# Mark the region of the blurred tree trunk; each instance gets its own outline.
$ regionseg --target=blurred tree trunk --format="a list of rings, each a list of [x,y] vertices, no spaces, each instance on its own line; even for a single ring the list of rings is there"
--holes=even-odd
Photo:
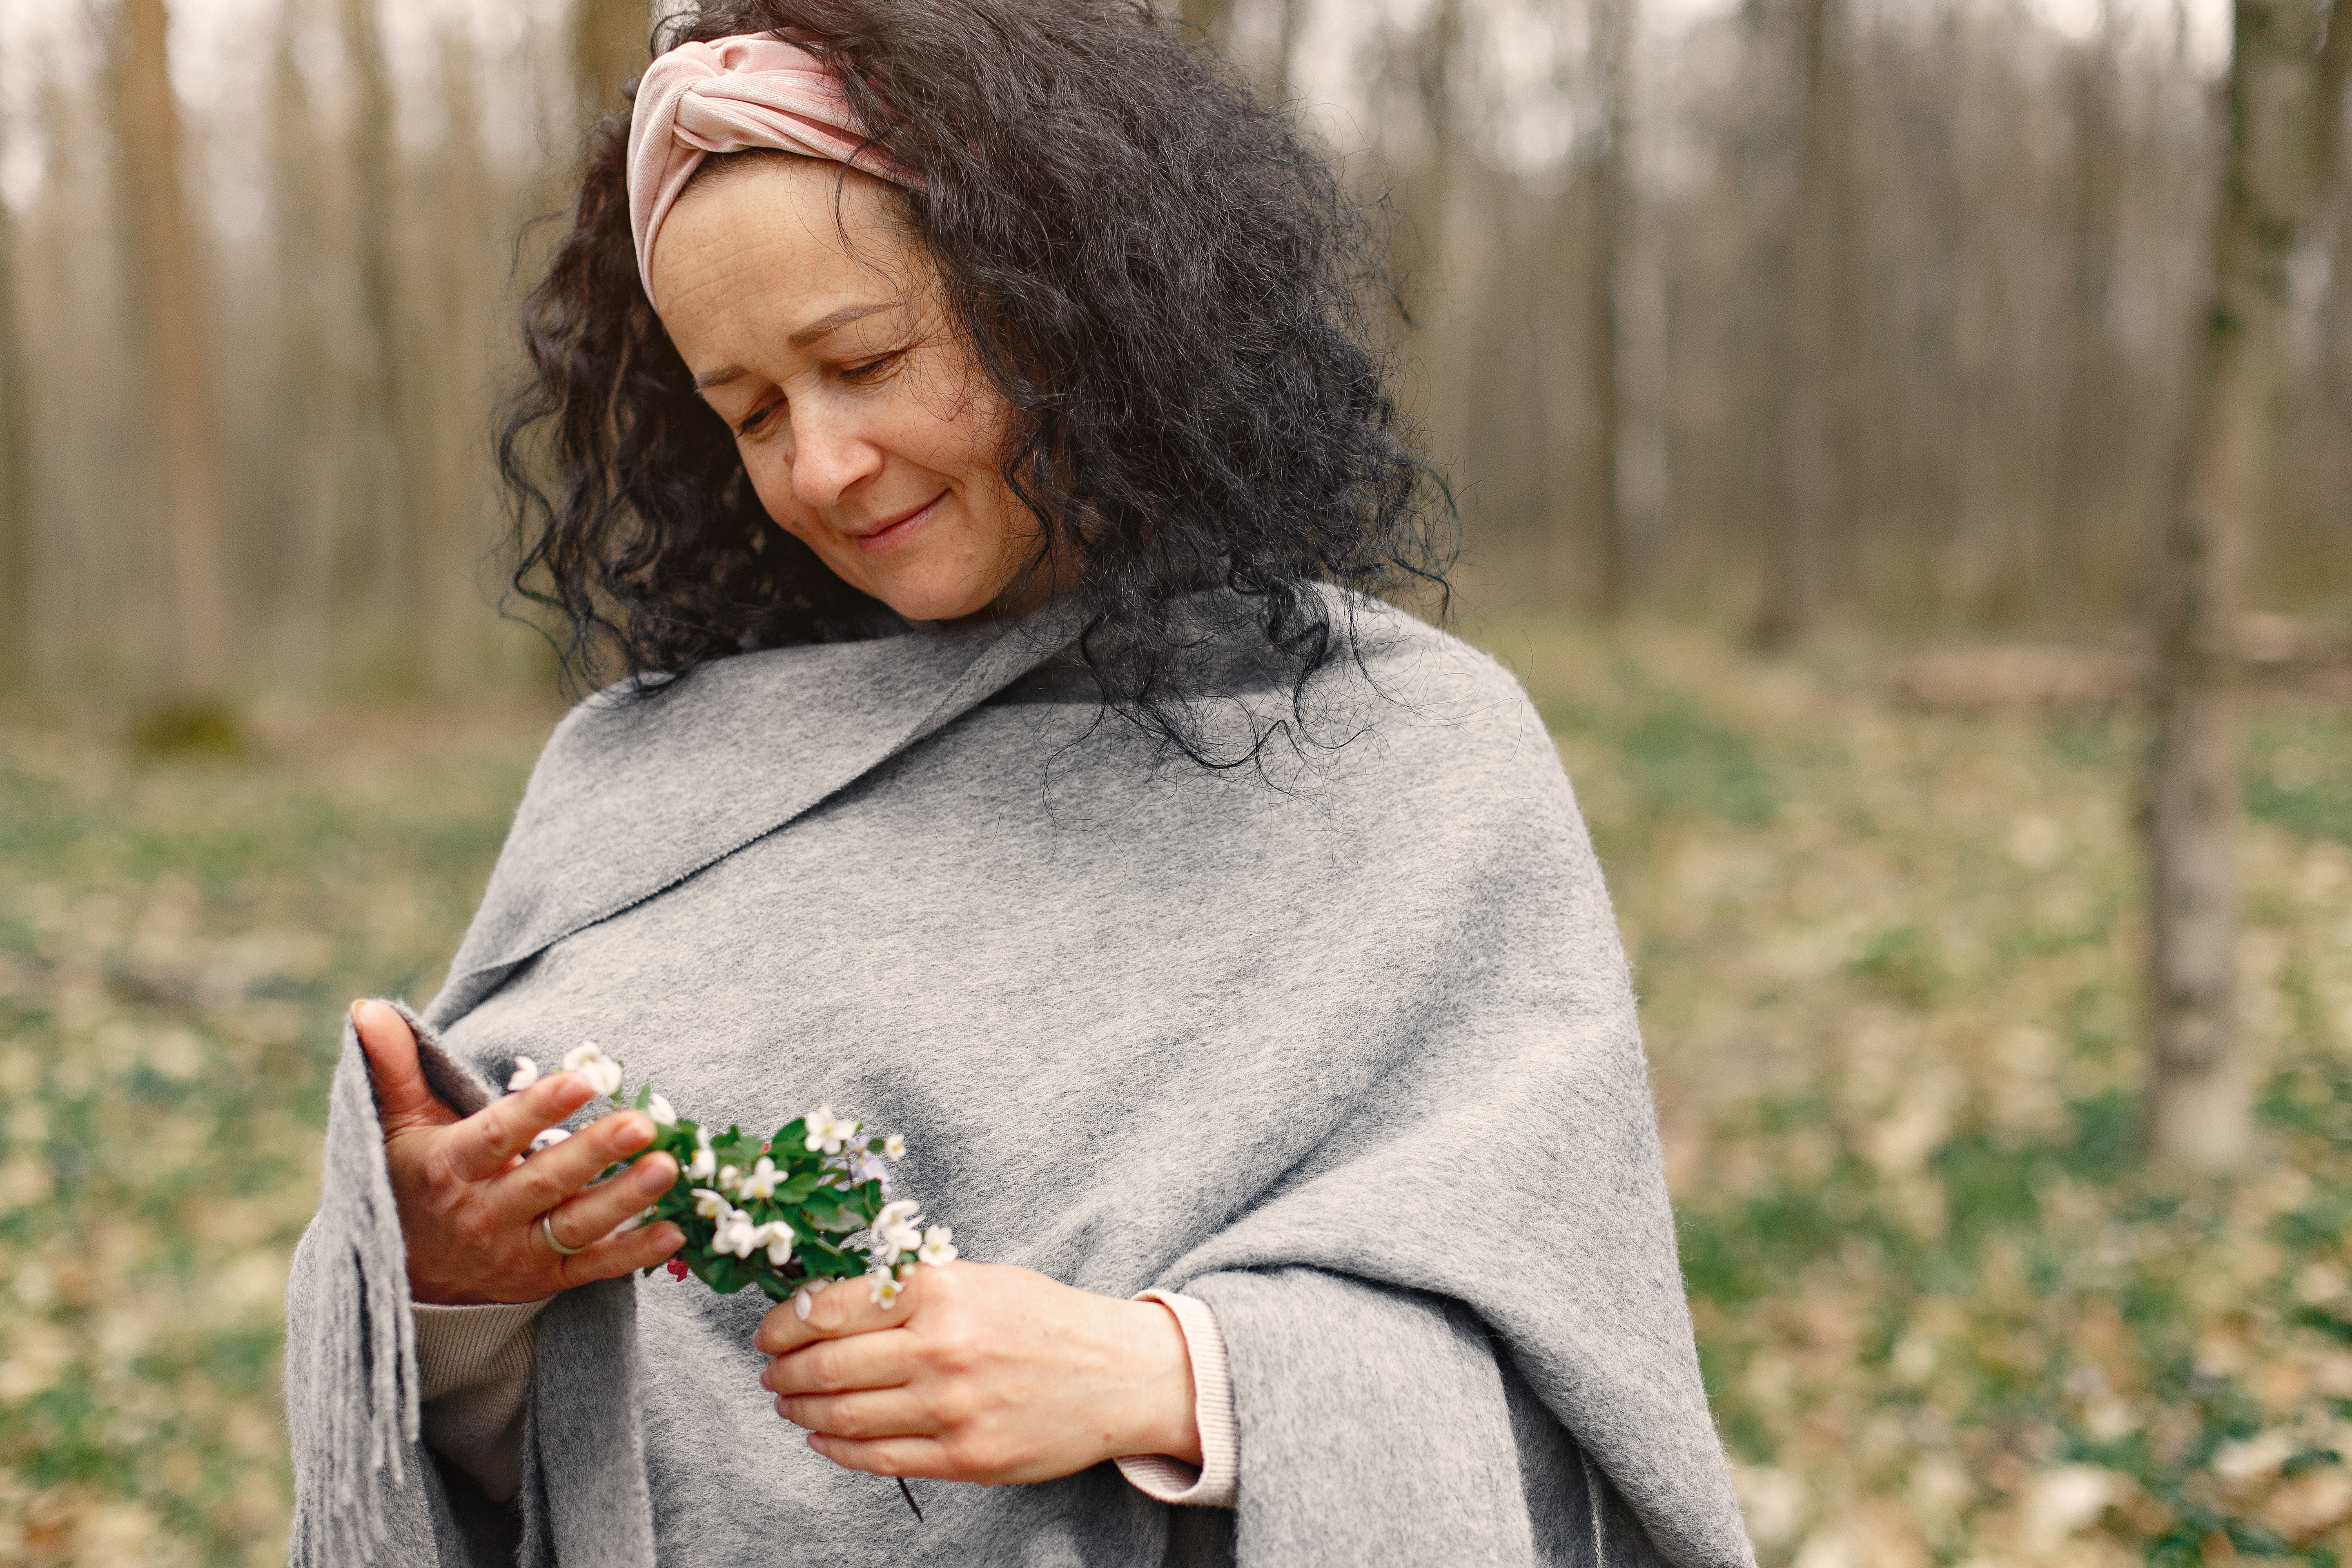
[[[1416,319],[1409,322],[1419,363],[1418,413],[1434,448],[1459,470],[1469,450],[1467,378],[1473,328],[1465,258],[1475,199],[1474,172],[1465,154],[1457,78],[1465,39],[1467,0],[1433,0],[1420,32],[1403,40],[1415,108],[1425,137],[1424,162],[1410,177],[1404,205],[1403,248],[1398,271],[1408,288]]]
[[[1795,0],[1794,64],[1799,108],[1799,163],[1792,230],[1789,242],[1782,310],[1786,351],[1780,355],[1776,492],[1762,531],[1761,592],[1751,635],[1761,647],[1783,646],[1806,634],[1819,611],[1822,542],[1832,533],[1841,499],[1833,426],[1839,163],[1846,144],[1845,91],[1838,54],[1841,28],[1833,0]]]
[[[1270,73],[1276,103],[1286,106],[1297,93],[1297,54],[1307,19],[1307,0],[1281,0],[1275,57]]]
[[[2352,16],[2340,0],[2329,9],[2316,71],[2315,112],[2307,205],[2315,207],[2332,195],[2342,174],[2346,110],[2345,98],[2347,84],[2352,84]],[[2352,264],[2352,258],[2336,257],[2338,270]]]
[[[1187,28],[1201,37],[1221,45],[1229,44],[1234,0],[1181,0],[1181,16]]]
[[[2095,37],[2077,50],[2068,84],[2074,142],[2068,198],[2068,289],[2064,387],[2053,457],[2051,511],[2042,530],[2039,604],[2045,614],[2069,625],[2079,622],[2084,606],[2092,542],[2105,516],[2100,500],[2110,492],[2120,431],[2107,343],[2110,295],[2124,184],[2116,119],[2116,19],[2114,0],[2105,0]]]
[[[647,66],[654,12],[646,0],[576,0],[572,25],[572,58],[584,125],[594,126],[604,115],[626,110],[620,89]]]
[[[462,612],[474,594],[475,524],[482,515],[478,453],[489,411],[487,395],[492,373],[487,351],[495,329],[490,317],[499,285],[489,262],[497,238],[484,156],[478,65],[470,28],[445,22],[439,29],[441,85],[448,128],[439,158],[435,226],[441,237],[430,261],[435,321],[444,324],[435,362],[441,385],[435,405],[432,527],[427,535],[426,564],[435,588],[429,674],[437,689],[454,689],[473,671],[475,651],[462,634]]]
[[[1591,527],[1595,544],[1592,595],[1596,610],[1612,619],[1624,613],[1629,596],[1629,547],[1620,463],[1623,444],[1621,287],[1628,198],[1633,0],[1591,0],[1591,40],[1601,109],[1600,144],[1591,162],[1591,255],[1587,270],[1587,380],[1592,415]]]
[[[179,108],[171,83],[167,53],[169,19],[164,0],[122,0],[113,29],[118,195],[121,205],[122,256],[142,379],[138,400],[153,416],[163,486],[171,633],[170,699],[189,710],[217,705],[226,696],[228,670],[226,571],[221,463],[207,353],[199,248],[183,180]]]
[[[32,635],[32,538],[28,382],[18,313],[13,212],[5,198],[0,198],[0,691],[29,688],[34,648]]]
[[[2243,563],[2271,487],[2290,299],[2289,261],[2336,144],[2331,115],[2315,114],[2323,75],[2341,79],[2343,38],[2318,53],[2320,15],[2305,0],[2234,0],[2231,57],[2224,99],[2225,153],[2211,238],[2210,296],[2200,324],[2182,469],[2165,530],[2155,631],[2154,735],[2147,789],[2151,873],[2149,1146],[2163,1162],[2208,1171],[2234,1168],[2250,1144],[2253,1070],[2236,1031],[2237,888],[2232,836],[2237,797],[2237,658],[2234,641]]]
[[[364,384],[357,435],[363,453],[378,580],[370,597],[392,616],[383,630],[383,675],[394,688],[415,689],[425,679],[430,597],[424,560],[431,456],[411,377],[395,221],[404,210],[398,164],[396,99],[376,0],[341,0],[338,22],[354,89],[351,142]]]
[[[345,520],[339,501],[338,418],[348,398],[332,350],[343,327],[326,297],[331,254],[327,209],[330,184],[322,155],[322,129],[298,58],[299,37],[314,13],[306,0],[281,0],[274,35],[268,120],[272,198],[273,262],[277,296],[272,417],[276,458],[269,467],[269,510],[275,528],[267,585],[283,606],[273,650],[282,669],[299,672],[314,696],[328,684],[337,614],[335,570],[341,557]]]

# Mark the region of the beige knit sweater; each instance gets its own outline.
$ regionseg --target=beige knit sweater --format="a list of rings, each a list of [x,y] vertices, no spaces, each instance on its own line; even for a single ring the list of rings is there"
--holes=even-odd
[[[415,1306],[416,1341],[422,1377],[422,1436],[442,1458],[474,1478],[490,1499],[504,1503],[520,1489],[521,1448],[535,1341],[533,1325],[548,1300],[509,1305]],[[1234,1503],[1238,1441],[1226,1348],[1213,1312],[1203,1301],[1174,1292],[1150,1289],[1135,1298],[1160,1302],[1174,1314],[1185,1337],[1195,1389],[1195,1414],[1203,1460],[1199,1468],[1161,1454],[1124,1458],[1116,1462],[1129,1482],[1161,1503],[1230,1508]]]

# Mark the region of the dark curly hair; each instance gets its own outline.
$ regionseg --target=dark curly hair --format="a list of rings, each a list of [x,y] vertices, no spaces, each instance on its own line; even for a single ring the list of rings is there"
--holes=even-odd
[[[1384,384],[1369,312],[1388,293],[1376,236],[1327,161],[1227,68],[1193,52],[1142,5],[1114,0],[710,0],[663,25],[656,47],[759,31],[782,35],[830,59],[875,143],[923,181],[904,197],[908,221],[937,267],[950,313],[1013,413],[1003,474],[1043,526],[1034,572],[1071,552],[1085,629],[1077,646],[1108,708],[1206,761],[1194,710],[1213,675],[1198,617],[1176,610],[1179,595],[1220,584],[1237,592],[1297,719],[1308,679],[1348,650],[1350,627],[1315,583],[1388,595],[1421,584],[1443,595],[1456,528],[1450,500],[1414,451]],[[509,406],[498,450],[518,521],[517,592],[561,614],[567,673],[593,679],[616,651],[631,677],[676,672],[745,649],[873,635],[877,609],[763,513],[723,420],[707,407],[639,286],[625,192],[626,121],[615,115],[594,130],[572,226],[523,312],[531,377]]]

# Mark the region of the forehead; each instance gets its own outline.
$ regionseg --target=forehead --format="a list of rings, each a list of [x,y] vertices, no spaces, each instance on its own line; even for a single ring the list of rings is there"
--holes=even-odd
[[[784,333],[847,302],[903,297],[925,272],[919,249],[904,219],[899,192],[877,179],[829,162],[782,154],[737,155],[708,176],[698,174],[675,205],[656,238],[651,263],[663,318],[675,336],[719,321],[739,327],[753,313]]]

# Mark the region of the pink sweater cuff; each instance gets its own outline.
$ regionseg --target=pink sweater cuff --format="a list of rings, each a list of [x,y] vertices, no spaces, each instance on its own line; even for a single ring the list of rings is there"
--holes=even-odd
[[[1178,1293],[1153,1289],[1140,1293],[1134,1300],[1153,1301],[1167,1307],[1176,1317],[1186,1342],[1195,1389],[1195,1417],[1203,1460],[1199,1468],[1166,1455],[1129,1456],[1116,1461],[1125,1478],[1145,1494],[1165,1504],[1231,1508],[1234,1505],[1238,1473],[1238,1440],[1226,1347],[1213,1310],[1202,1301]]]

